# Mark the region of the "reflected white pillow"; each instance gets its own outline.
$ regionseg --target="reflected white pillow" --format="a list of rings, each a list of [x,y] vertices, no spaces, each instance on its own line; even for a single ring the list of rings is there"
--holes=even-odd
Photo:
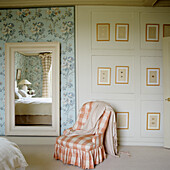
[[[15,91],[15,99],[21,99],[22,98],[21,94],[17,91]]]
[[[22,97],[29,97],[29,96],[24,90],[20,90],[18,91]]]

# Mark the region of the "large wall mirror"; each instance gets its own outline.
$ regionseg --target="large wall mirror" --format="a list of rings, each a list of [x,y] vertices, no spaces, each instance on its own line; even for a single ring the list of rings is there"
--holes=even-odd
[[[60,47],[58,42],[24,42],[22,43],[6,43],[5,66],[5,106],[6,135],[19,135],[42,136],[56,136],[60,135]]]

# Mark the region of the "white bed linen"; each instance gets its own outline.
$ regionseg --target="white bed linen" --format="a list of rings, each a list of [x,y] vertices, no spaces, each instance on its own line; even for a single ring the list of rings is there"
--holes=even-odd
[[[2,137],[0,137],[0,170],[14,170],[19,168],[26,169],[24,168],[28,166],[28,165],[23,155],[19,149],[19,148],[15,143],[11,142],[8,140]]]
[[[52,103],[52,98],[36,98],[24,97],[20,99],[16,99],[15,102],[16,103],[32,104],[39,104]]]
[[[52,115],[52,98],[25,98],[27,97],[15,100],[15,115]]]

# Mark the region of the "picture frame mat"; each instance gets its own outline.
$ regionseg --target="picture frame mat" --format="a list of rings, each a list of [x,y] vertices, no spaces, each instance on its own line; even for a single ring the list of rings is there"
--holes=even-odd
[[[117,123],[117,129],[129,129],[129,112],[116,112],[117,121],[118,125]],[[121,120],[119,120],[120,116],[121,117],[123,121],[121,126],[119,121]]]
[[[115,24],[115,41],[129,41],[129,24],[125,23],[119,23]]]
[[[146,68],[146,85],[149,86],[160,86],[160,68]],[[148,81],[152,78],[149,77],[151,77],[150,72],[157,72],[157,76],[155,77],[157,77],[157,81],[156,82],[152,82]]]
[[[96,40],[99,41],[110,41],[110,24],[108,23],[97,23],[96,26]]]
[[[129,82],[129,66],[116,66],[115,71],[115,84],[128,84]],[[125,80],[120,80],[120,76],[122,75],[118,75],[120,74],[119,69],[122,70],[126,70],[126,76],[124,79]],[[123,73],[122,72],[123,75],[122,76],[125,76],[125,74]]]
[[[111,85],[111,68],[109,67],[98,67],[97,70],[97,85]],[[105,75],[103,75],[104,76],[107,76],[103,78],[105,79],[101,80],[102,79],[102,75],[101,74],[102,74],[102,70],[104,74],[105,73]]]
[[[159,42],[159,24],[146,24],[146,32],[145,30],[146,34],[145,32],[146,36],[147,37],[145,37],[147,42]]]
[[[163,37],[170,37],[170,24],[163,24]]]
[[[149,130],[160,130],[160,113],[156,112],[155,113],[153,112],[148,112],[147,115],[147,125],[146,129]],[[154,128],[155,127],[151,127],[150,123],[154,125],[155,124],[158,126]],[[152,120],[150,120],[151,115],[154,119]],[[154,122],[156,120],[154,120],[157,116],[157,120],[158,121]]]

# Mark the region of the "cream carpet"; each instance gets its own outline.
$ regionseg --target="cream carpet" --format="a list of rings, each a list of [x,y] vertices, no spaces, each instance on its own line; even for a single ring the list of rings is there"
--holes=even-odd
[[[127,154],[122,153],[119,159],[111,156],[108,156],[106,160],[100,164],[96,166],[95,165],[95,170],[170,170],[170,150],[162,148],[163,147],[145,147],[125,146],[121,146],[123,147],[119,147],[120,151],[127,151],[131,154],[130,158]],[[71,165],[66,165],[61,162],[61,161],[53,159],[54,146],[50,145],[40,145],[42,146],[34,145],[21,145],[19,146],[27,161],[29,165],[29,166],[26,170],[75,170],[79,170],[82,169]]]

